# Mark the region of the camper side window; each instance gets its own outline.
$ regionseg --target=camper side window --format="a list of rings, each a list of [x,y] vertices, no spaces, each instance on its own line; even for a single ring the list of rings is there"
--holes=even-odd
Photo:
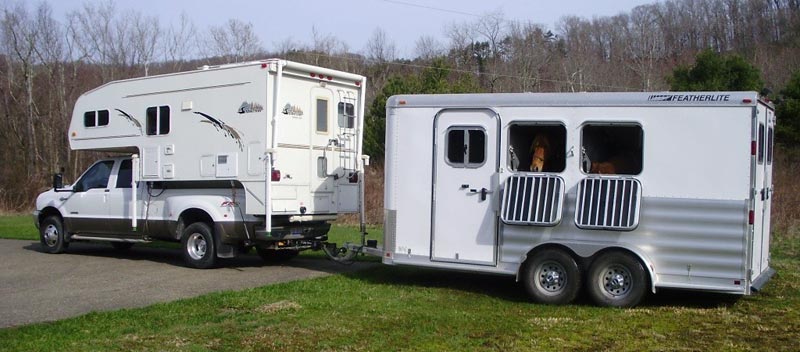
[[[515,171],[548,172],[558,173],[564,171],[566,164],[566,127],[561,124],[548,123],[542,124],[518,123],[512,123],[509,128],[508,147],[508,153],[509,169]]]
[[[589,124],[584,126],[582,131],[581,166],[582,171],[588,174],[636,175],[641,173],[643,164],[643,131],[640,125],[624,124]]]
[[[355,112],[353,104],[349,103],[340,102],[338,105],[338,123],[339,127],[344,128],[355,128]]]
[[[316,99],[316,131],[325,133],[328,132],[328,101],[325,99]]]
[[[486,134],[484,130],[476,128],[452,128],[447,133],[446,156],[446,160],[452,167],[477,167],[481,165],[485,162],[486,154]]]
[[[156,107],[149,107],[146,109],[147,135],[164,135],[170,133],[170,111],[169,106],[160,106]]]
[[[107,126],[109,122],[109,110],[101,110],[99,111],[88,111],[84,113],[84,126],[88,127]]]

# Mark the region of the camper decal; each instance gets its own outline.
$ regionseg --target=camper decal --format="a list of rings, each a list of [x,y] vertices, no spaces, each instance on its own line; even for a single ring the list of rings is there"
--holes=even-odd
[[[284,107],[282,111],[283,114],[298,117],[302,117],[304,113],[302,109],[298,106],[287,103]]]
[[[240,151],[243,151],[243,144],[241,138],[241,133],[232,127],[226,124],[222,121],[202,112],[197,112],[197,111],[193,114],[198,114],[206,119],[199,122],[207,123],[211,124],[218,131],[222,132],[225,137],[230,137],[236,142],[239,147]]]
[[[120,109],[114,109],[119,112],[121,116],[125,117],[129,122],[139,129],[140,135],[143,133],[142,130],[142,126],[140,122],[129,114],[124,111]]]
[[[257,112],[259,112],[263,111],[263,106],[255,102],[250,102],[244,101],[240,106],[237,113],[241,114]]]
[[[730,101],[730,95],[726,94],[655,94],[648,97],[648,101],[678,102],[725,102]]]

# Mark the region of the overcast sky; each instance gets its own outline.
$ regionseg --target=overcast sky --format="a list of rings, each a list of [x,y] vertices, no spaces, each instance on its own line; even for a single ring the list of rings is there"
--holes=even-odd
[[[270,51],[279,43],[289,38],[300,43],[311,43],[313,25],[322,35],[331,35],[347,43],[352,51],[361,52],[375,28],[380,27],[394,40],[400,57],[411,57],[414,53],[415,42],[421,35],[429,35],[445,43],[444,27],[449,24],[477,20],[476,16],[499,10],[503,12],[507,20],[538,23],[552,29],[561,16],[574,15],[588,18],[612,15],[628,11],[639,5],[657,2],[653,0],[505,0],[490,1],[482,0],[445,0],[433,1],[411,0],[292,0],[286,1],[264,0],[141,0],[129,1],[117,0],[117,10],[137,9],[146,15],[158,15],[163,23],[175,22],[182,11],[186,12],[202,33],[209,26],[217,26],[232,18],[252,23],[265,48]],[[63,19],[66,12],[79,8],[86,0],[50,0],[56,18]]]

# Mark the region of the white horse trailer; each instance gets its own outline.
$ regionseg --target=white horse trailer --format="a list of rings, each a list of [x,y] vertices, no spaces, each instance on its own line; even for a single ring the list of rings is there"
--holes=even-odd
[[[584,286],[592,300],[600,305],[633,306],[649,291],[664,288],[699,290],[746,295],[760,289],[775,272],[769,267],[769,235],[775,114],[770,104],[760,100],[756,92],[660,93],[475,94],[463,95],[405,95],[391,97],[387,102],[384,263],[513,275],[517,275],[534,301],[568,304]]]
[[[263,255],[284,248],[295,252],[324,242],[331,220],[343,213],[362,213],[363,175],[362,138],[366,78],[359,75],[276,59],[262,61],[207,67],[192,71],[110,82],[84,94],[76,102],[68,134],[71,149],[123,153],[129,157],[99,161],[72,185],[61,190],[55,181],[54,190],[41,195],[37,201],[36,225],[51,219],[42,230],[42,243],[48,251],[57,252],[63,249],[59,244],[77,240],[95,240],[131,243],[153,239],[184,240],[189,265],[208,268],[215,257],[232,257],[238,248],[257,247]],[[204,224],[198,233],[187,230],[194,222]]]

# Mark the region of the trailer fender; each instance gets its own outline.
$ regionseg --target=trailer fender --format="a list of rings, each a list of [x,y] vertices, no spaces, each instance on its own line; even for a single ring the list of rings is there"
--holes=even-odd
[[[573,255],[578,260],[584,261],[591,260],[597,255],[610,250],[619,250],[628,252],[634,255],[641,261],[648,273],[650,280],[652,294],[656,292],[657,275],[656,275],[653,263],[646,254],[637,248],[623,245],[609,246],[597,244],[575,243],[545,242],[533,248],[522,256],[520,263],[524,263],[530,255],[540,250],[547,248],[559,248],[565,250]],[[522,264],[517,268],[516,277],[516,281],[519,281]]]

